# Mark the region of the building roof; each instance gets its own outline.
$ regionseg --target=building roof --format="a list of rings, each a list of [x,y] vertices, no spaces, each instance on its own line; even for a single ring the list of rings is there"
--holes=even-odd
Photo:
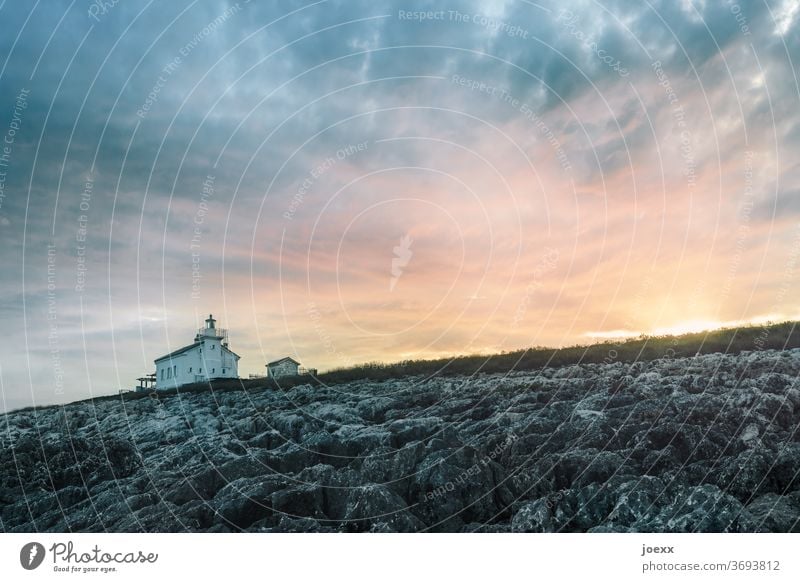
[[[183,353],[191,350],[202,345],[201,342],[196,342],[192,344],[179,349],[160,357],[155,359],[154,362],[158,362],[162,360],[174,357]]]
[[[197,347],[202,346],[202,342],[196,342],[194,343],[174,351],[170,353],[155,359],[154,362],[156,363],[163,360],[175,357],[181,354],[191,350]],[[235,353],[226,346],[222,346],[222,349],[227,351],[231,354],[237,358],[237,360],[241,358],[238,354]]]
[[[271,366],[279,364],[288,361],[290,361],[299,366],[300,364],[301,363],[297,361],[292,358],[288,356],[271,362],[267,362],[266,366]]]

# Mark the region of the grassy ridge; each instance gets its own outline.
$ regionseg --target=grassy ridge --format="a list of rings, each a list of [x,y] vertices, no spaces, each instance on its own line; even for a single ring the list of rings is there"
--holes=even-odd
[[[464,356],[448,359],[407,361],[387,364],[373,363],[331,371],[319,376],[326,382],[343,382],[366,378],[377,380],[409,375],[469,375],[480,372],[492,373],[519,370],[525,371],[583,363],[603,363],[647,361],[665,357],[691,357],[699,354],[718,353],[740,353],[744,351],[775,349],[780,350],[800,347],[800,322],[786,322],[775,324],[722,329],[676,336],[642,337],[620,341],[610,341],[589,345],[577,345],[558,349],[542,347],[491,355]]]
[[[475,374],[534,370],[546,367],[559,367],[581,363],[603,363],[647,361],[665,357],[691,357],[699,354],[720,353],[736,354],[745,351],[800,348],[800,321],[783,323],[722,329],[676,336],[641,337],[617,342],[610,341],[589,345],[578,345],[562,348],[537,347],[498,354],[463,356],[446,359],[404,361],[392,363],[368,363],[348,368],[336,369],[320,374],[315,378],[304,376],[282,378],[279,382],[269,378],[213,380],[210,384],[214,391],[286,388],[307,383],[336,384],[365,379],[377,381],[414,375],[430,376]],[[177,394],[207,391],[210,383],[206,382],[158,392],[159,398]],[[148,394],[126,393],[86,399],[93,401],[116,399],[131,400],[152,397]]]
[[[800,348],[800,322],[786,322],[775,324],[730,328],[674,336],[642,337],[615,342],[611,341],[588,345],[577,345],[558,349],[541,347],[490,355],[475,355],[429,360],[413,360],[390,363],[373,362],[346,368],[336,369],[320,374],[315,378],[304,376],[281,378],[278,382],[267,378],[248,380],[222,380],[213,382],[213,389],[229,389],[279,387],[286,388],[310,382],[336,384],[365,379],[377,381],[415,375],[429,376],[460,375],[536,370],[546,367],[559,367],[581,363],[603,363],[647,361],[665,357],[691,357],[699,354],[720,353],[738,353],[755,350]],[[181,387],[182,392],[208,389],[208,382],[194,386]]]

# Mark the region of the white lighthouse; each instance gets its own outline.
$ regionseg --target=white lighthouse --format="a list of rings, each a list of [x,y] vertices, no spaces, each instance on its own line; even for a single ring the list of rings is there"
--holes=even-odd
[[[229,349],[227,330],[216,327],[216,321],[210,313],[204,327],[198,330],[193,343],[156,359],[156,389],[168,389],[219,378],[238,378],[238,361],[241,357]]]

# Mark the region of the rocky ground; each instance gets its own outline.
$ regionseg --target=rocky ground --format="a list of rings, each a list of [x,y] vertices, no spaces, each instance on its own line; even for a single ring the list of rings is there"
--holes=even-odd
[[[297,386],[291,389],[204,393],[123,402],[111,400],[0,415],[0,530],[11,532],[50,531],[341,531],[688,532],[800,531],[800,350],[756,352],[626,364],[583,365],[533,372],[431,379],[408,378],[378,383],[363,381],[332,387]]]

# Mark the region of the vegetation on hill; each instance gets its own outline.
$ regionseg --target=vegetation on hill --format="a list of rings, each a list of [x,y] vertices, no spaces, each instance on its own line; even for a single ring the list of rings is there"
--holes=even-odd
[[[584,363],[603,363],[649,361],[661,358],[679,358],[712,353],[737,354],[741,352],[773,349],[780,350],[800,347],[800,322],[786,322],[775,324],[720,329],[676,336],[642,336],[632,339],[558,348],[537,347],[498,354],[464,356],[447,359],[405,361],[394,363],[370,363],[348,368],[336,369],[320,375],[319,379],[329,383],[344,382],[367,378],[377,380],[413,375],[470,375],[483,372],[488,373],[508,372],[516,370],[525,371]]]
[[[713,353],[737,354],[745,351],[778,350],[800,348],[800,322],[781,323],[720,329],[674,336],[642,336],[637,338],[558,348],[538,347],[488,355],[475,355],[427,360],[409,360],[391,363],[374,362],[328,371],[313,377],[308,375],[281,378],[277,381],[269,378],[247,379],[221,379],[158,392],[158,397],[209,390],[222,391],[239,390],[284,389],[303,384],[338,384],[360,380],[378,381],[409,376],[445,376],[537,370],[547,367],[560,367],[577,364],[607,364],[654,360],[662,358],[682,358]],[[131,392],[88,399],[96,401],[122,398],[126,400],[151,397],[148,393]]]
[[[783,323],[722,329],[674,336],[645,336],[619,341],[609,341],[588,345],[578,345],[561,348],[538,347],[490,355],[475,355],[429,360],[409,360],[391,363],[373,362],[324,372],[315,377],[303,376],[287,377],[275,380],[269,378],[213,381],[214,390],[278,388],[287,388],[307,383],[337,384],[367,379],[377,381],[408,376],[444,376],[523,371],[585,363],[627,363],[665,358],[680,358],[712,353],[736,354],[746,351],[800,348],[800,321]],[[183,392],[208,389],[208,383],[179,388]]]

